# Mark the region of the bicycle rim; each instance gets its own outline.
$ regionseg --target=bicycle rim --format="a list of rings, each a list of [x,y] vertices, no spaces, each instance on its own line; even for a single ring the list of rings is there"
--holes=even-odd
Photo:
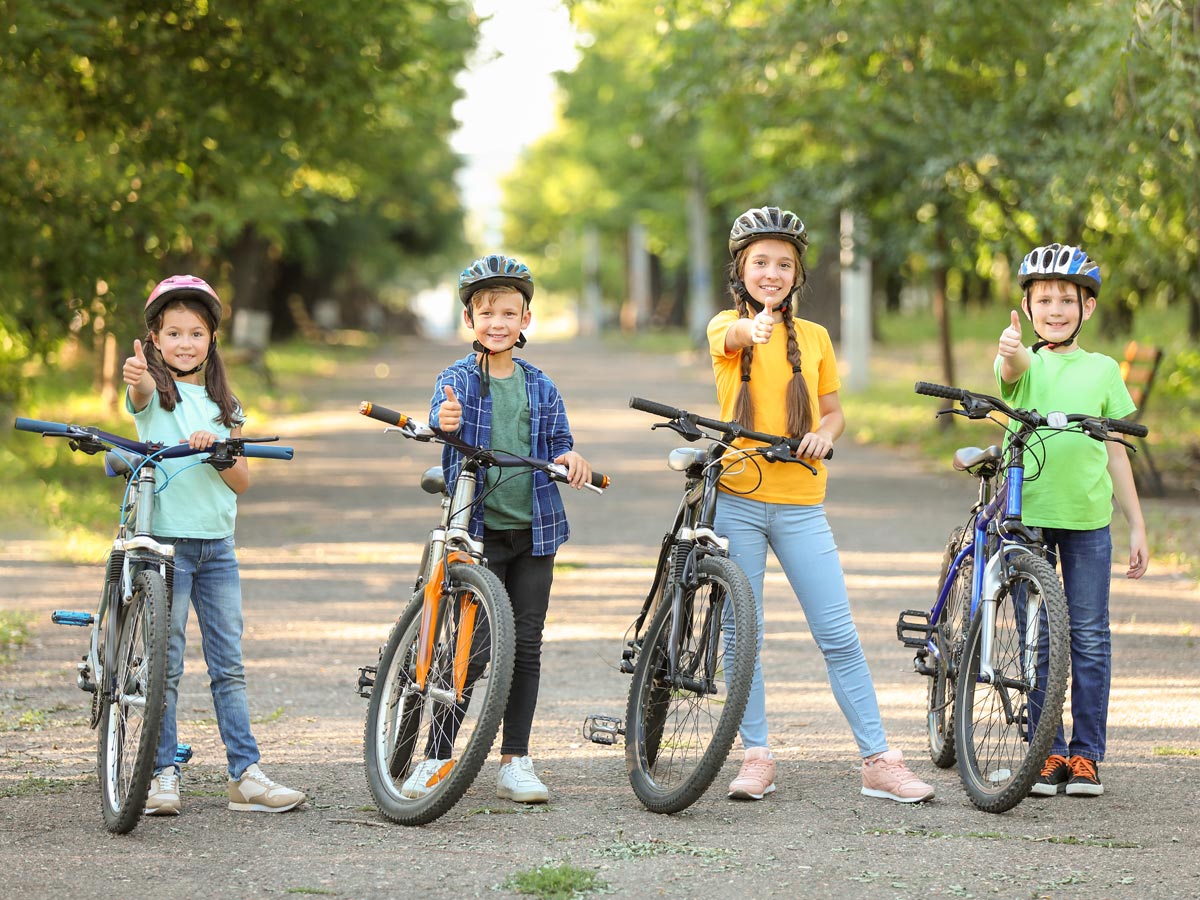
[[[1012,575],[997,594],[992,659],[995,675],[989,684],[980,678],[980,653],[984,635],[983,615],[977,614],[969,630],[959,681],[956,717],[959,773],[972,802],[981,810],[998,813],[1013,808],[1025,798],[1041,770],[1060,722],[1069,664],[1069,622],[1065,596],[1053,568],[1044,559],[1025,555],[1014,562]]]
[[[368,707],[364,737],[364,757],[369,787],[381,814],[398,824],[419,825],[433,821],[449,810],[469,788],[493,745],[511,686],[514,646],[512,611],[505,588],[490,571],[478,565],[454,564],[449,569],[449,589],[441,596],[432,639],[432,652],[423,687],[419,675],[420,628],[424,603],[420,595],[410,604],[395,625],[382,652]],[[428,758],[444,760],[437,767],[421,766]]]
[[[105,673],[99,724],[98,771],[102,797],[102,810],[106,826],[113,833],[127,833],[135,827],[144,810],[146,797],[153,774],[164,709],[169,630],[169,605],[165,585],[159,572],[145,570],[134,576],[132,600],[122,608],[108,611],[120,619],[114,670]]]
[[[930,678],[927,695],[927,737],[931,761],[940,768],[949,768],[955,764],[954,711],[956,677],[965,637],[964,616],[969,608],[973,574],[973,562],[968,556],[960,565],[942,611],[938,629],[932,638],[938,650],[936,674]],[[944,554],[941,577],[938,588],[939,596],[950,566],[962,545],[964,529],[960,528],[952,532]]]
[[[639,800],[651,811],[670,814],[688,807],[704,793],[726,760],[748,699],[756,646],[754,602],[751,587],[735,563],[723,557],[704,557],[699,563],[699,585],[683,595],[677,670],[672,681],[668,646],[674,617],[667,590],[646,634],[633,677],[627,711],[626,759],[631,785]]]

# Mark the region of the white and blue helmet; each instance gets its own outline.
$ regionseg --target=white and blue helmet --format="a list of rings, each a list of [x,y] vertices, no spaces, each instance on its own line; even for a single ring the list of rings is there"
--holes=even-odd
[[[1081,248],[1057,243],[1036,248],[1025,257],[1020,266],[1018,274],[1018,284],[1025,291],[1030,283],[1041,280],[1063,280],[1089,289],[1094,296],[1098,297],[1101,285],[1100,267]]]
[[[475,260],[459,275],[458,290],[460,301],[469,307],[470,299],[474,293],[485,288],[504,287],[514,288],[524,296],[526,303],[530,302],[534,293],[534,285],[533,276],[527,266],[515,259],[499,254],[491,254]]]

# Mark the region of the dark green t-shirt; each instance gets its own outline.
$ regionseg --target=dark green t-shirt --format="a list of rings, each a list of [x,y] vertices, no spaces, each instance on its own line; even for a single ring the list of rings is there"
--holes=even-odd
[[[530,437],[531,433],[530,415],[524,370],[518,367],[513,375],[503,379],[491,377],[490,390],[493,404],[490,443],[491,448],[525,456],[531,455]],[[522,529],[531,527],[533,501],[532,472],[527,469],[491,467],[487,472],[488,493],[484,503],[484,524],[487,529]]]

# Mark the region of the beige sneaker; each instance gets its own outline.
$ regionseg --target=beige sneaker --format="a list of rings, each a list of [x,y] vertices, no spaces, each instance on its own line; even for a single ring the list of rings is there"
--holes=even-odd
[[[179,789],[179,777],[172,768],[164,771],[158,775],[153,777],[150,784],[144,810],[145,815],[175,816],[181,813],[181,801]]]
[[[230,779],[228,783],[229,810],[240,811],[284,812],[303,804],[308,798],[303,792],[291,789],[274,782],[263,773],[257,764],[252,764],[245,770],[240,779],[236,780]]]
[[[934,795],[934,788],[919,779],[904,763],[901,750],[889,750],[863,762],[862,773],[862,788],[861,793],[867,796],[894,800],[903,803],[915,803],[931,799]]]
[[[754,747],[746,750],[738,776],[730,783],[728,796],[732,799],[746,799],[761,800],[765,795],[775,791],[775,762],[768,748],[762,747]]]

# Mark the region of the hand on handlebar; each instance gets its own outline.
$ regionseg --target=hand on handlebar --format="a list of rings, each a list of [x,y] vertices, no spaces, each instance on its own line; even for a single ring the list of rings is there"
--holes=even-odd
[[[799,459],[826,459],[832,454],[833,440],[827,435],[818,431],[808,433],[801,438],[794,455]]]
[[[566,467],[569,485],[578,490],[582,489],[590,483],[592,475],[591,467],[584,457],[573,450],[554,458],[554,462]]]

